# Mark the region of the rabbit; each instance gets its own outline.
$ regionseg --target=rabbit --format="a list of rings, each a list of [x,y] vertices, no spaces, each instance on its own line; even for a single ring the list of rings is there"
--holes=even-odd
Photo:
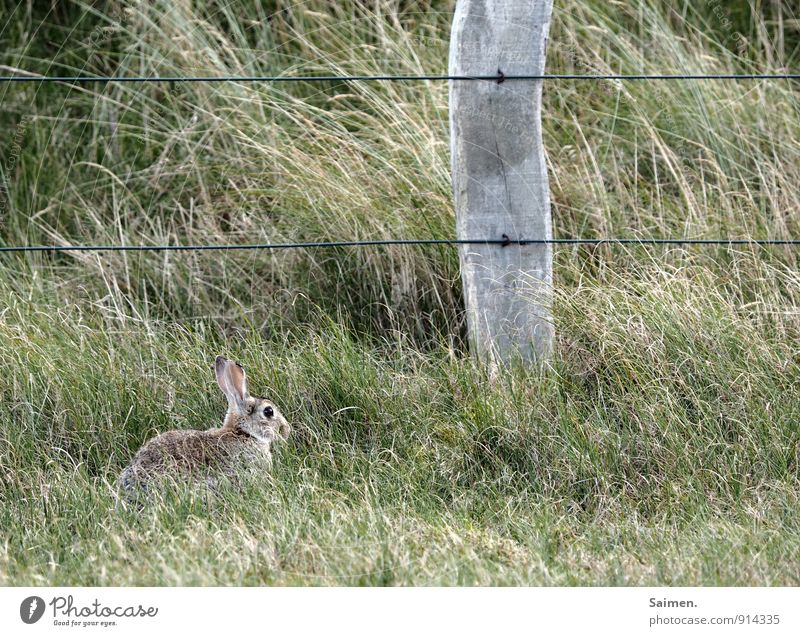
[[[145,491],[153,478],[169,474],[180,477],[192,477],[195,481],[204,480],[212,486],[216,481],[213,472],[235,479],[236,475],[252,467],[271,467],[271,444],[277,440],[287,440],[291,432],[291,427],[273,402],[265,398],[249,396],[245,372],[242,366],[222,356],[217,356],[214,368],[218,385],[228,399],[228,410],[221,427],[207,430],[173,430],[159,435],[145,443],[119,477],[118,486],[128,502],[134,501],[139,493]]]

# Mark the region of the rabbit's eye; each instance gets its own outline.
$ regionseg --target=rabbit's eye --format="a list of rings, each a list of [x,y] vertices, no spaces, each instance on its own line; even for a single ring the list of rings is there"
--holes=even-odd
[[[270,406],[266,406],[263,412],[265,417],[269,418],[273,417],[274,413],[274,408]]]

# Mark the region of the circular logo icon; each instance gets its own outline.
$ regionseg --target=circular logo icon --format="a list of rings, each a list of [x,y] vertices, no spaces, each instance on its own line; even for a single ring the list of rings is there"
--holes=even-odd
[[[45,604],[43,598],[36,596],[32,596],[23,600],[20,606],[20,616],[23,622],[27,624],[32,624],[37,622],[43,616],[45,609]]]

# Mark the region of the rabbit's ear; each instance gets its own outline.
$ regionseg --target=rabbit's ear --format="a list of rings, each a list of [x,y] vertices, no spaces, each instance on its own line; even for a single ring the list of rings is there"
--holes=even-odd
[[[246,403],[249,397],[245,373],[242,366],[221,356],[217,356],[215,363],[215,368],[216,378],[219,386],[228,399],[229,407],[238,411],[244,414]]]

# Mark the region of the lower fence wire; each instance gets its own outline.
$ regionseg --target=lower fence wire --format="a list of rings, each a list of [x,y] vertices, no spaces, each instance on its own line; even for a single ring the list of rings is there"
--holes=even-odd
[[[595,238],[512,239],[504,235],[498,239],[396,239],[296,242],[252,244],[208,244],[136,245],[51,245],[5,246],[0,247],[0,252],[117,252],[148,251],[214,251],[302,249],[371,246],[412,245],[498,245],[502,246],[519,245],[634,245],[645,246],[674,245],[771,246],[800,246],[800,239],[679,239]]]

